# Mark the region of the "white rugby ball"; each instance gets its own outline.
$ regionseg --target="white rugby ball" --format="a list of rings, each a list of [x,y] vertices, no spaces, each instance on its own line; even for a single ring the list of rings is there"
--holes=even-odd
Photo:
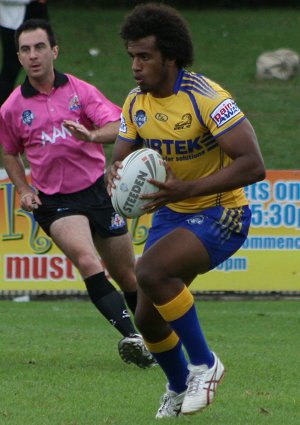
[[[140,149],[128,155],[122,162],[122,167],[118,171],[120,178],[114,180],[116,187],[112,189],[112,194],[111,198],[112,204],[117,213],[128,218],[134,218],[142,216],[146,212],[140,208],[151,201],[149,200],[142,200],[138,197],[143,194],[155,193],[160,189],[149,182],[147,180],[151,178],[160,182],[164,182],[166,178],[166,171],[162,157],[158,152],[148,148]]]

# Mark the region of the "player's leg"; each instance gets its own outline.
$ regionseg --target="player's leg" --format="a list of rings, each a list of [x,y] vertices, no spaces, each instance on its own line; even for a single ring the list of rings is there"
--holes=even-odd
[[[104,179],[100,178],[85,194],[85,203],[90,206],[85,208],[93,233],[93,237],[94,243],[111,276],[121,288],[124,294],[128,306],[133,313],[136,307],[137,289],[136,277],[134,271],[135,259],[132,244],[125,219],[115,212],[113,208],[104,183]]]
[[[135,312],[137,301],[137,285],[135,273],[135,257],[132,245],[131,237],[129,233],[117,236],[105,237],[106,238],[100,237],[97,233],[94,237],[94,243],[112,279],[116,282],[123,292],[128,306],[133,313]]]
[[[178,337],[171,327],[162,317],[154,306],[151,300],[138,288],[138,303],[136,313],[136,323],[138,327],[142,332],[148,348],[164,371],[168,381],[165,392],[161,399],[161,404],[155,417],[159,419],[161,418],[176,417],[180,414],[182,404],[186,389],[186,382],[188,375],[188,370],[187,361],[182,348],[182,344]]]
[[[190,360],[188,386],[182,409],[183,413],[192,413],[202,409],[213,401],[217,384],[223,376],[224,368],[215,354],[211,352],[207,344],[196,313],[193,298],[187,287],[197,274],[201,274],[213,268],[231,255],[241,246],[247,235],[251,214],[248,208],[227,209],[216,207],[194,215],[186,215],[173,213],[165,207],[154,219],[146,247],[146,251],[138,262],[136,270],[139,285],[151,300],[160,314],[176,333],[185,347]],[[152,329],[153,334],[148,336],[151,342],[160,340],[160,328]],[[143,316],[143,310],[139,313]],[[150,351],[152,346],[148,344]]]
[[[78,269],[86,285],[90,297],[95,306],[118,331],[124,336],[128,336],[136,332],[126,308],[123,298],[106,277],[97,252],[94,246],[88,219],[84,216],[80,215],[70,215],[58,219],[53,222],[50,227],[50,235],[55,243],[61,250],[72,262]]]
[[[102,177],[94,185],[81,192],[67,195],[48,195],[38,192],[42,203],[34,212],[35,218],[46,233],[54,238],[55,242],[79,270],[83,278],[90,297],[95,306],[124,337],[129,337],[136,332],[122,296],[111,283],[106,276],[92,237],[92,232],[105,233],[106,238],[112,234],[121,235],[126,233],[127,229],[125,221],[116,215],[111,206],[110,200],[105,189]],[[150,354],[146,348],[148,356],[146,365],[133,362],[141,367],[148,367]],[[140,335],[137,341],[141,341],[144,348],[144,343]],[[85,215],[77,212],[84,211]]]
[[[83,279],[85,279],[92,275],[103,271],[103,268],[101,264],[96,250],[94,246],[88,219],[82,215],[66,215],[68,216],[61,217],[55,220],[50,226],[50,235],[54,242],[59,247],[78,269]]]
[[[208,347],[197,316],[193,298],[187,286],[197,275],[206,272],[210,265],[210,258],[205,248],[199,239],[191,232],[182,228],[178,228],[157,242],[142,255],[137,264],[137,276],[140,287],[151,300],[160,314],[170,325],[180,338],[188,353],[191,362],[198,365],[204,363],[211,367],[214,361],[213,355]],[[161,329],[154,327],[150,336],[152,341],[159,341],[161,337]]]
[[[175,230],[160,240],[152,247],[144,253],[137,266],[137,276],[139,284],[152,301],[162,318],[170,325],[178,339],[178,343],[173,349],[158,355],[153,350],[157,347],[163,347],[161,326],[154,326],[148,334],[148,338],[144,337],[146,332],[141,324],[140,328],[148,347],[164,371],[169,380],[167,371],[172,363],[177,379],[177,386],[170,395],[170,380],[165,397],[171,400],[182,400],[184,413],[189,413],[184,401],[189,393],[197,387],[197,411],[203,408],[213,400],[214,394],[206,389],[206,381],[213,381],[213,392],[223,375],[224,367],[208,346],[198,318],[192,295],[186,286],[197,274],[206,272],[210,266],[210,258],[204,246],[193,233],[185,229],[180,228]],[[186,348],[190,363],[188,366],[183,354],[181,344]],[[137,323],[143,323],[145,309],[140,309],[141,320],[137,313]],[[172,408],[168,408],[168,413],[161,407],[157,414],[167,416]],[[176,357],[173,356],[175,347],[178,349]],[[176,375],[177,367],[180,372]],[[201,385],[204,389],[199,392]],[[197,376],[197,386],[195,380]],[[187,392],[184,396],[185,389]]]
[[[127,233],[119,236],[113,236],[106,238],[102,238],[98,235],[95,235],[94,240],[99,253],[110,275],[120,287],[123,291],[127,303],[130,309],[135,313],[137,302],[137,283],[134,269],[135,265],[135,258],[130,235],[131,234]],[[156,361],[147,349],[142,338],[139,334],[135,333],[122,339],[119,343],[119,352],[122,359],[127,363],[134,363],[143,368],[154,366]]]

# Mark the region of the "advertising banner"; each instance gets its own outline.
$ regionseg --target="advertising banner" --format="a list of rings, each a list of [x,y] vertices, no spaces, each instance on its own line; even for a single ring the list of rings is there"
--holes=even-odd
[[[207,274],[198,276],[192,284],[191,289],[195,291],[300,291],[300,170],[269,170],[265,180],[247,187],[246,190],[252,212],[252,224],[249,236],[241,249],[232,257]],[[85,287],[77,270],[37,225],[31,213],[22,210],[19,206],[19,200],[14,187],[3,171],[0,175],[0,291],[35,291],[48,292],[85,291]],[[141,255],[151,222],[151,215],[146,215],[137,219],[129,220],[128,224],[132,239],[136,256]]]

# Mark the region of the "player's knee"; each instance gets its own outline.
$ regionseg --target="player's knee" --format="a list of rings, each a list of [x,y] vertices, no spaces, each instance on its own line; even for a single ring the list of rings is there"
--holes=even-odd
[[[139,286],[147,293],[154,283],[154,278],[153,274],[154,272],[148,264],[142,261],[137,262],[136,271],[136,276]]]
[[[122,290],[123,291],[128,292],[132,292],[137,290],[137,283],[135,274],[133,269],[129,269],[125,270],[121,270],[120,272],[116,273],[109,272],[112,278],[116,281],[118,285]]]
[[[135,323],[137,328],[146,340],[151,341],[162,340],[170,333],[170,329],[169,325],[165,322],[154,307],[152,311],[148,306],[145,310],[142,305],[141,308],[138,308],[135,313]]]
[[[89,276],[92,274],[98,273],[104,270],[103,269],[99,260],[96,256],[92,256],[89,254],[84,254],[86,253],[79,255],[76,261],[75,260],[75,264],[82,276]]]

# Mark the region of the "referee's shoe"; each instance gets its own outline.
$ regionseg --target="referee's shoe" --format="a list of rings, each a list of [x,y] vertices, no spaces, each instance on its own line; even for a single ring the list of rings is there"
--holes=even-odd
[[[124,337],[123,339],[119,341],[118,348],[120,356],[123,361],[128,364],[132,363],[143,369],[151,367],[157,365],[156,361],[145,345],[142,336],[138,334],[133,334],[128,337]]]

